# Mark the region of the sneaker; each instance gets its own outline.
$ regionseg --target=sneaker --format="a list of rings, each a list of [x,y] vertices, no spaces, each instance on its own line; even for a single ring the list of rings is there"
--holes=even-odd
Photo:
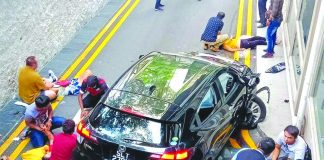
[[[267,53],[263,55],[262,54],[262,58],[273,58],[273,53],[268,53],[270,52]]]
[[[161,8],[155,8],[155,11],[163,11],[163,9]]]
[[[21,133],[20,138],[22,140],[23,140],[30,136],[31,135],[31,131],[30,128],[27,128]]]
[[[163,7],[166,5],[161,4],[158,6]]]
[[[48,73],[51,80],[52,78],[52,82],[56,82],[58,80],[57,76],[55,76],[54,72],[52,70],[48,70]]]

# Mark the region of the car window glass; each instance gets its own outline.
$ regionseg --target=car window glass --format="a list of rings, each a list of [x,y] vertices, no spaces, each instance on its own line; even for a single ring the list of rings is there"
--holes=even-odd
[[[217,102],[215,93],[212,88],[209,88],[200,104],[198,110],[198,114],[201,122],[203,122],[212,112],[216,104],[216,102]]]
[[[225,96],[229,95],[227,94],[230,93],[234,87],[234,85],[235,85],[233,76],[228,73],[225,72],[223,73],[218,76],[218,80],[219,80],[221,88],[220,88],[223,92],[225,95]]]

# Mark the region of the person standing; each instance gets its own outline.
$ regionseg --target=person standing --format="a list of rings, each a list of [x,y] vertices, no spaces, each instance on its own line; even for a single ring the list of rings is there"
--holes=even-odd
[[[162,11],[164,10],[160,7],[165,7],[163,6],[165,5],[161,4],[161,0],[156,0],[155,7],[155,11]]]
[[[303,138],[299,136],[299,130],[296,126],[288,125],[284,130],[284,131],[279,134],[272,156],[272,160],[278,160],[276,159],[283,160],[304,160],[305,154],[307,150],[307,145]]]
[[[271,0],[271,2],[268,13],[269,13],[269,15],[267,21],[268,28],[267,31],[267,37],[268,45],[266,51],[265,49],[266,53],[261,57],[266,58],[272,58],[274,54],[274,49],[276,41],[277,33],[277,31],[280,26],[283,19],[282,9],[284,1],[285,0]]]
[[[224,25],[223,21],[222,21],[225,16],[225,13],[223,12],[218,12],[217,16],[216,17],[212,17],[209,19],[204,31],[202,35],[201,36],[201,40],[204,44],[204,50],[210,49],[211,50],[217,52],[215,51],[219,51],[219,47],[214,45],[218,43],[218,39],[220,39],[222,38],[217,36],[221,34],[221,31]]]
[[[270,155],[274,149],[275,147],[275,143],[273,139],[268,137],[264,137],[258,144],[257,149],[245,148],[241,149],[233,156],[231,160],[267,160],[266,157]]]
[[[36,60],[35,56],[29,56],[26,60],[26,66],[20,69],[18,76],[18,92],[19,96],[22,100],[24,102],[28,104],[32,104],[39,95],[44,95],[48,96],[51,100],[55,99],[57,97],[58,89],[59,88],[53,88],[54,84],[41,77],[41,75],[37,72],[38,64],[37,60]]]
[[[261,28],[267,27],[266,26],[266,21],[265,14],[267,10],[266,7],[267,0],[258,0],[258,4],[259,14],[260,20],[257,22],[262,23],[258,26],[256,27]]]

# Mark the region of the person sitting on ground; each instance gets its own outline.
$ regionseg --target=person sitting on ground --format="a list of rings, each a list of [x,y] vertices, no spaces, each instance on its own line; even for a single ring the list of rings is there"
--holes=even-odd
[[[80,93],[78,96],[78,101],[80,106],[81,112],[81,118],[87,115],[90,109],[91,110],[96,105],[104,94],[108,91],[108,87],[104,79],[98,77],[94,75],[90,75],[85,79],[84,79],[81,85],[80,92]],[[84,93],[85,94],[87,94],[86,97],[83,98]]]
[[[272,155],[272,160],[278,160],[276,159],[283,160],[304,160],[305,154],[307,150],[307,145],[303,138],[299,136],[299,130],[296,126],[290,125],[285,128],[283,132],[280,133],[277,139],[276,145]]]
[[[72,153],[75,148],[77,144],[77,138],[76,134],[73,134],[75,129],[75,123],[73,120],[69,119],[68,119],[64,121],[62,129],[63,129],[63,133],[61,133],[54,135],[54,139],[53,143],[50,147],[51,151],[51,154],[49,160],[71,160],[72,158]]]
[[[267,45],[266,38],[258,36],[248,36],[244,35],[239,38],[240,39],[232,38],[228,38],[230,37],[226,34],[222,36],[225,37],[227,37],[221,42],[222,44],[218,47],[221,49],[223,49],[230,52],[241,51],[245,49],[255,49],[257,45]]]
[[[231,160],[267,160],[266,156],[267,157],[271,154],[275,147],[275,143],[273,139],[269,137],[264,137],[258,144],[257,149],[245,148],[241,149],[233,156]]]
[[[202,35],[201,36],[201,40],[204,44],[204,50],[210,49],[211,50],[215,52],[220,50],[218,48],[215,44],[217,44],[221,38],[221,37],[218,36],[221,35],[221,31],[224,25],[223,21],[222,21],[225,16],[225,13],[223,12],[218,12],[217,16],[216,17],[212,17],[209,19],[204,31]]]
[[[26,124],[30,129],[30,136],[32,145],[36,148],[39,147],[43,146],[45,143],[44,138],[46,135],[49,136],[50,131],[54,129],[58,128],[62,126],[64,121],[65,121],[65,118],[53,116],[53,111],[51,106],[49,97],[44,95],[40,95],[35,99],[35,103],[26,108],[25,117],[24,117]]]
[[[53,88],[54,84],[50,82],[46,79],[41,77],[41,76],[37,71],[38,64],[36,59],[35,56],[29,56],[26,60],[26,66],[21,69],[20,69],[18,77],[18,93],[23,102],[30,104],[34,102],[36,98],[40,95],[44,95],[48,96],[51,100],[55,99],[57,97],[58,89],[59,88]]]

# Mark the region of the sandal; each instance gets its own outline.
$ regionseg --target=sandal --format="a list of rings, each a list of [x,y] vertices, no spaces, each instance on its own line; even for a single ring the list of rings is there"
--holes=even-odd
[[[210,46],[210,50],[214,52],[219,52],[220,50],[214,46]]]
[[[208,48],[208,44],[204,44],[204,50],[207,50]]]

